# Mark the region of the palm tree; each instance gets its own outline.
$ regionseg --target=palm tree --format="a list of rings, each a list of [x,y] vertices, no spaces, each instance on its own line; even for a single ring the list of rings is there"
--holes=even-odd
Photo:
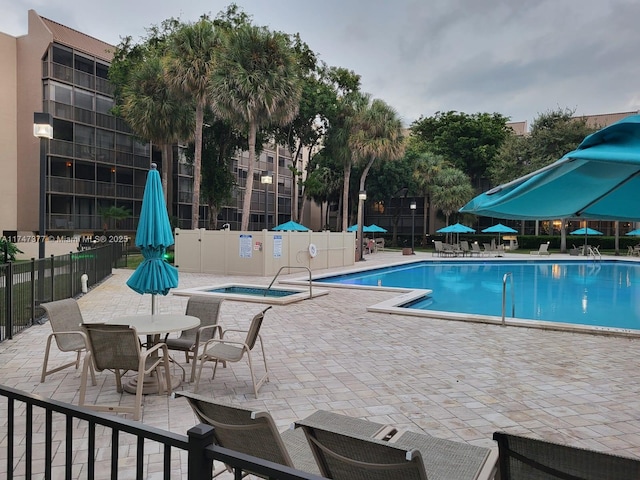
[[[249,162],[242,211],[241,230],[247,230],[249,225],[251,200],[253,188],[253,175],[256,158],[256,139],[259,128],[273,124],[283,125],[291,121],[297,113],[301,94],[301,82],[294,52],[290,45],[290,40],[284,33],[270,31],[265,27],[242,25],[235,29],[225,32],[222,48],[217,51],[216,68],[212,71],[209,81],[209,91],[213,109],[221,116],[246,129],[248,136]]]
[[[423,238],[426,238],[426,234],[433,232],[433,225],[434,215],[430,214],[434,209],[433,202],[429,203],[429,197],[436,178],[439,172],[444,168],[450,166],[446,160],[442,156],[434,154],[430,152],[424,152],[418,156],[416,160],[415,169],[413,173],[413,177],[424,199]],[[429,225],[427,225],[427,215],[429,215]]]
[[[474,189],[468,176],[462,171],[454,167],[446,167],[439,172],[436,176],[432,188],[432,203],[444,213],[447,227],[449,224],[449,218],[451,214],[457,211],[474,196]]]
[[[355,159],[360,162],[363,167],[360,179],[359,190],[365,192],[366,178],[372,166],[377,159],[389,160],[396,160],[402,157],[404,153],[404,142],[402,132],[402,124],[395,110],[383,101],[375,98],[371,103],[369,95],[364,95],[364,102],[358,104],[359,108],[356,112],[349,134],[349,146]],[[363,216],[363,201],[359,200],[357,214],[358,232],[358,243],[362,242]],[[359,258],[362,259],[363,248],[359,248]]]
[[[154,143],[161,146],[163,163],[162,168],[162,181],[166,203],[168,192],[168,178],[171,178],[172,161],[171,156],[171,145],[182,140],[189,140],[193,130],[194,118],[192,105],[185,101],[184,96],[169,88],[160,58],[156,56],[152,56],[135,68],[122,91],[121,113],[129,125],[137,135]],[[171,212],[170,205],[167,206]]]
[[[165,70],[167,82],[175,88],[180,90],[193,99],[195,106],[195,131],[193,136],[195,144],[193,171],[192,215],[192,229],[199,228],[200,187],[201,181],[202,133],[204,122],[204,111],[208,101],[208,90],[214,65],[214,55],[219,46],[219,37],[212,22],[204,16],[198,22],[184,25],[178,28],[170,38],[167,54],[165,58]]]

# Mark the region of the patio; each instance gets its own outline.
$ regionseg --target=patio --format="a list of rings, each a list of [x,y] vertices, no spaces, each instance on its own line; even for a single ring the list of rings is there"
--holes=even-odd
[[[322,409],[476,445],[491,446],[493,431],[500,430],[591,449],[640,457],[640,371],[637,367],[637,339],[469,323],[366,312],[364,307],[392,297],[393,293],[335,288],[328,295],[289,305],[276,305],[267,313],[262,331],[271,377],[255,400],[246,364],[240,363],[218,370],[215,381],[210,380],[210,370],[204,370],[198,393],[271,412],[281,431],[317,410]],[[51,332],[49,324],[35,326],[0,345],[0,384],[77,405],[81,373],[70,368],[49,376],[43,385],[39,380],[46,336]],[[86,322],[151,312],[151,296],[140,296],[124,285],[132,271],[116,269],[113,276],[78,300]],[[143,423],[182,434],[197,421],[185,400],[149,394],[144,400]],[[262,305],[248,302],[225,301],[221,313],[223,327],[245,327]],[[271,278],[180,273],[180,289],[230,282],[270,283]],[[100,401],[131,402],[132,394],[117,395],[113,374],[98,373],[98,384],[104,392]],[[159,313],[183,313],[188,298],[170,295],[158,298]],[[368,256],[364,267],[402,261],[400,252],[383,252]],[[150,452],[146,477],[152,479],[161,466],[161,454]],[[70,357],[53,349],[51,362],[62,362]],[[174,461],[176,476],[187,469],[184,462]],[[431,254],[417,253],[417,259],[431,259]],[[0,462],[0,473],[5,472],[6,462]],[[193,390],[189,384],[183,384],[184,390]],[[300,278],[299,271],[289,278]]]

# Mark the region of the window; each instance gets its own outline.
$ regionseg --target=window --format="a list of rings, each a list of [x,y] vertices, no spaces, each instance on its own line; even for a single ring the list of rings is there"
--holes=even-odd
[[[110,114],[110,111],[114,104],[113,99],[99,95],[96,95],[96,112],[104,114]]]
[[[52,49],[53,51],[53,62],[70,67],[74,66],[73,65],[73,55],[71,50],[63,48],[60,46],[55,45]]]
[[[74,139],[75,143],[85,145],[89,145],[94,146],[94,128],[76,124],[75,129]]]
[[[100,148],[109,149],[114,149],[114,133],[112,132],[100,129],[96,129],[96,146]]]
[[[45,93],[47,100],[50,100],[68,105],[72,105],[72,89],[71,87],[54,82],[50,82],[48,90]]]
[[[83,90],[75,89],[75,106],[87,110],[93,110],[93,98],[94,98],[93,94]]]
[[[124,152],[132,152],[132,137],[122,134],[117,134],[116,139],[116,150]]]

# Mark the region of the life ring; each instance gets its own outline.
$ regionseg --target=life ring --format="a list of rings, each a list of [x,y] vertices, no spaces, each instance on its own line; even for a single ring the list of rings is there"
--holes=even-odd
[[[315,244],[311,243],[308,247],[308,251],[311,258],[315,258],[316,257],[318,252]]]

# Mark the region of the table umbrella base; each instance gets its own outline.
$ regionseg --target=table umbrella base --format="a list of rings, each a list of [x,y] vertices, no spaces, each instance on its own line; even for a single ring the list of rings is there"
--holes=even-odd
[[[156,375],[152,374],[144,376],[143,388],[142,393],[146,395],[149,394],[158,394],[158,379]],[[124,383],[123,388],[128,393],[136,394],[137,386],[137,376],[132,378],[128,382]],[[171,375],[169,379],[171,386],[172,390],[176,389],[181,383],[181,379],[177,376]]]

